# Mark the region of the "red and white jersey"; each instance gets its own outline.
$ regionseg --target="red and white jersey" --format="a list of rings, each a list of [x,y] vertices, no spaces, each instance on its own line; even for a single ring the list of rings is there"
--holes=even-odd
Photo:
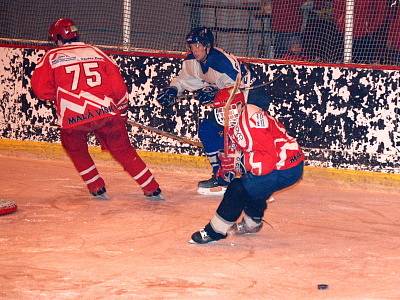
[[[123,103],[128,101],[126,85],[115,62],[103,52],[95,47],[78,42],[74,42],[48,51],[40,61],[36,67],[31,80],[32,89],[37,97],[43,100],[55,101],[60,126],[64,128],[69,128],[76,127],[89,122],[114,115],[119,114],[117,107]]]
[[[287,134],[286,130],[282,124],[272,117],[266,112],[254,105],[248,104],[244,108],[236,125],[231,132],[231,136],[237,147],[243,152],[245,169],[255,175],[264,175],[269,173],[274,170],[284,170],[295,166],[304,160],[304,156],[298,144],[295,139]]]

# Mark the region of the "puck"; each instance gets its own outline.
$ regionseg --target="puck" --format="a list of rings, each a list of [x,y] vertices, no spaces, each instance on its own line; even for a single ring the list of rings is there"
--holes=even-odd
[[[323,290],[328,289],[329,285],[328,287],[328,284],[318,284],[317,286],[319,290]]]

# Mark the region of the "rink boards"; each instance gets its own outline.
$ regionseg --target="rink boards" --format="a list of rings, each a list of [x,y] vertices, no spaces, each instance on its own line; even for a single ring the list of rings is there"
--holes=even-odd
[[[296,137],[306,153],[308,166],[331,167],[342,169],[375,171],[389,173],[400,173],[400,131],[398,122],[400,87],[400,71],[394,70],[355,68],[347,68],[343,66],[317,66],[297,64],[273,64],[261,61],[253,61],[252,65],[260,79],[266,82],[277,79],[266,87],[273,100],[269,111],[286,125],[290,134]],[[183,58],[178,55],[166,57],[149,54],[126,55],[112,54],[119,66],[128,86],[130,103],[130,118],[145,125],[149,125],[174,134],[190,138],[197,138],[198,122],[209,112],[198,104],[197,100],[189,97],[170,109],[163,109],[157,105],[155,98],[161,88],[165,87],[173,76],[178,73]],[[0,94],[2,98],[0,105],[0,133],[2,138],[18,140],[58,143],[59,137],[54,110],[35,99],[30,87],[30,78],[36,63],[44,53],[44,49],[0,47]],[[202,155],[201,149],[129,126],[132,142],[140,149],[145,151],[196,156]]]

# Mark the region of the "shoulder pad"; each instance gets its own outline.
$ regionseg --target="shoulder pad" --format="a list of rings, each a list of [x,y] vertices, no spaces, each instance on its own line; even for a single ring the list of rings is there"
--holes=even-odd
[[[246,105],[247,114],[249,122],[250,128],[267,128],[268,126],[268,119],[263,110],[257,106],[251,104],[247,104],[249,105]]]

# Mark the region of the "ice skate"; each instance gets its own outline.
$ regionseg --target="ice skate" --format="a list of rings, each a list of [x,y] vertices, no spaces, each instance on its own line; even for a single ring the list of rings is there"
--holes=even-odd
[[[194,232],[191,237],[191,240],[189,240],[189,243],[194,244],[205,244],[215,242],[226,237],[224,235],[214,232],[213,237],[212,237],[207,233],[205,229],[201,229],[201,230]]]
[[[260,231],[263,225],[262,221],[258,223],[257,221],[257,225],[253,227],[251,227],[246,223],[244,217],[241,221],[233,225],[231,229],[230,228],[230,233],[237,235],[252,234],[256,233]]]
[[[198,187],[197,192],[202,195],[213,196],[219,196],[224,195],[225,192],[227,187],[228,183],[220,178],[217,178],[213,175],[210,179],[201,181],[198,183]]]
[[[144,194],[146,198],[146,199],[154,201],[166,200],[165,199],[162,194],[160,188],[157,188],[154,192],[146,193]]]
[[[101,188],[95,192],[93,192],[91,193],[95,199],[100,200],[109,200],[110,198],[106,191],[105,187],[103,187]]]

